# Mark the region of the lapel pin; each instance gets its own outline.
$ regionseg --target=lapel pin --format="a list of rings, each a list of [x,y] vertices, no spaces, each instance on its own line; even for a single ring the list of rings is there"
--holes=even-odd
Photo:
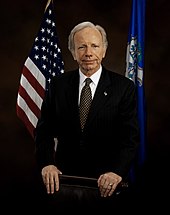
[[[104,95],[107,96],[107,92],[104,92]]]

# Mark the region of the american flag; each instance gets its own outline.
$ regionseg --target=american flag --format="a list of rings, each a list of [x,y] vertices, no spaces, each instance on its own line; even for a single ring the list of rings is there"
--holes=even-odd
[[[48,91],[49,85],[52,77],[60,74],[64,72],[64,64],[62,58],[61,49],[60,49],[56,30],[55,15],[52,1],[50,0],[47,4],[42,21],[40,28],[36,37],[30,53],[26,60],[22,71],[17,98],[17,106],[16,104],[17,115],[23,122],[33,138],[34,136],[34,130],[36,127],[41,111],[41,107],[46,91]]]

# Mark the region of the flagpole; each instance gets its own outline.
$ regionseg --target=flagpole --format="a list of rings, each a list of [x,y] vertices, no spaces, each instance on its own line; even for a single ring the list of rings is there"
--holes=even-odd
[[[53,3],[53,0],[48,0],[47,4],[46,5],[45,10],[46,10],[51,2]]]

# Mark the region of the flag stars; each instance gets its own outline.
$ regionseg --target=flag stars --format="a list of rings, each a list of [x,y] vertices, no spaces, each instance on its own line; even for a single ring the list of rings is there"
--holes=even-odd
[[[45,38],[43,36],[41,40],[43,42],[45,42]]]
[[[39,55],[35,55],[34,57],[37,61],[39,59]]]
[[[46,50],[46,47],[42,46],[44,47],[40,48],[44,51]]]
[[[43,60],[47,60],[47,57],[43,55],[42,58]]]
[[[38,46],[35,46],[34,48],[35,50],[39,50]]]
[[[42,67],[45,71],[47,68],[48,67],[44,64],[43,63]]]
[[[51,22],[51,20],[47,18],[46,21],[49,25]]]
[[[46,29],[42,28],[41,31],[43,33],[46,31],[44,30]]]
[[[47,85],[46,86],[46,91],[48,88],[51,77],[57,76],[55,75],[61,72],[62,74],[64,71],[63,67],[64,65],[63,61],[60,59],[61,55],[60,57],[61,50],[58,45],[57,40],[57,36],[55,35],[56,31],[56,29],[54,27],[56,26],[55,22],[51,20],[51,16],[50,18],[48,14],[48,17],[46,17],[45,24],[46,25],[42,26],[38,35],[35,40],[34,51],[34,55],[32,55],[35,60],[36,60],[36,64],[40,66],[41,70],[42,70],[44,75],[46,75],[46,81]]]
[[[50,34],[51,33],[50,29],[47,29],[47,33]]]

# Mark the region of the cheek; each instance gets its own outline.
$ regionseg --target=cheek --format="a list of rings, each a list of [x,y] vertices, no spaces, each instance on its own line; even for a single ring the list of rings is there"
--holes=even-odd
[[[101,61],[104,57],[104,54],[103,53],[99,53],[101,54],[98,54],[98,57]]]
[[[80,61],[82,59],[83,55],[83,53],[81,52],[77,52],[76,54],[75,52],[75,56],[74,59],[78,61]]]
[[[106,51],[102,49],[99,53],[98,55],[100,58],[101,59],[105,57],[105,55]]]
[[[72,53],[74,60],[77,60],[78,58],[78,57],[77,53],[73,52],[75,53]]]

